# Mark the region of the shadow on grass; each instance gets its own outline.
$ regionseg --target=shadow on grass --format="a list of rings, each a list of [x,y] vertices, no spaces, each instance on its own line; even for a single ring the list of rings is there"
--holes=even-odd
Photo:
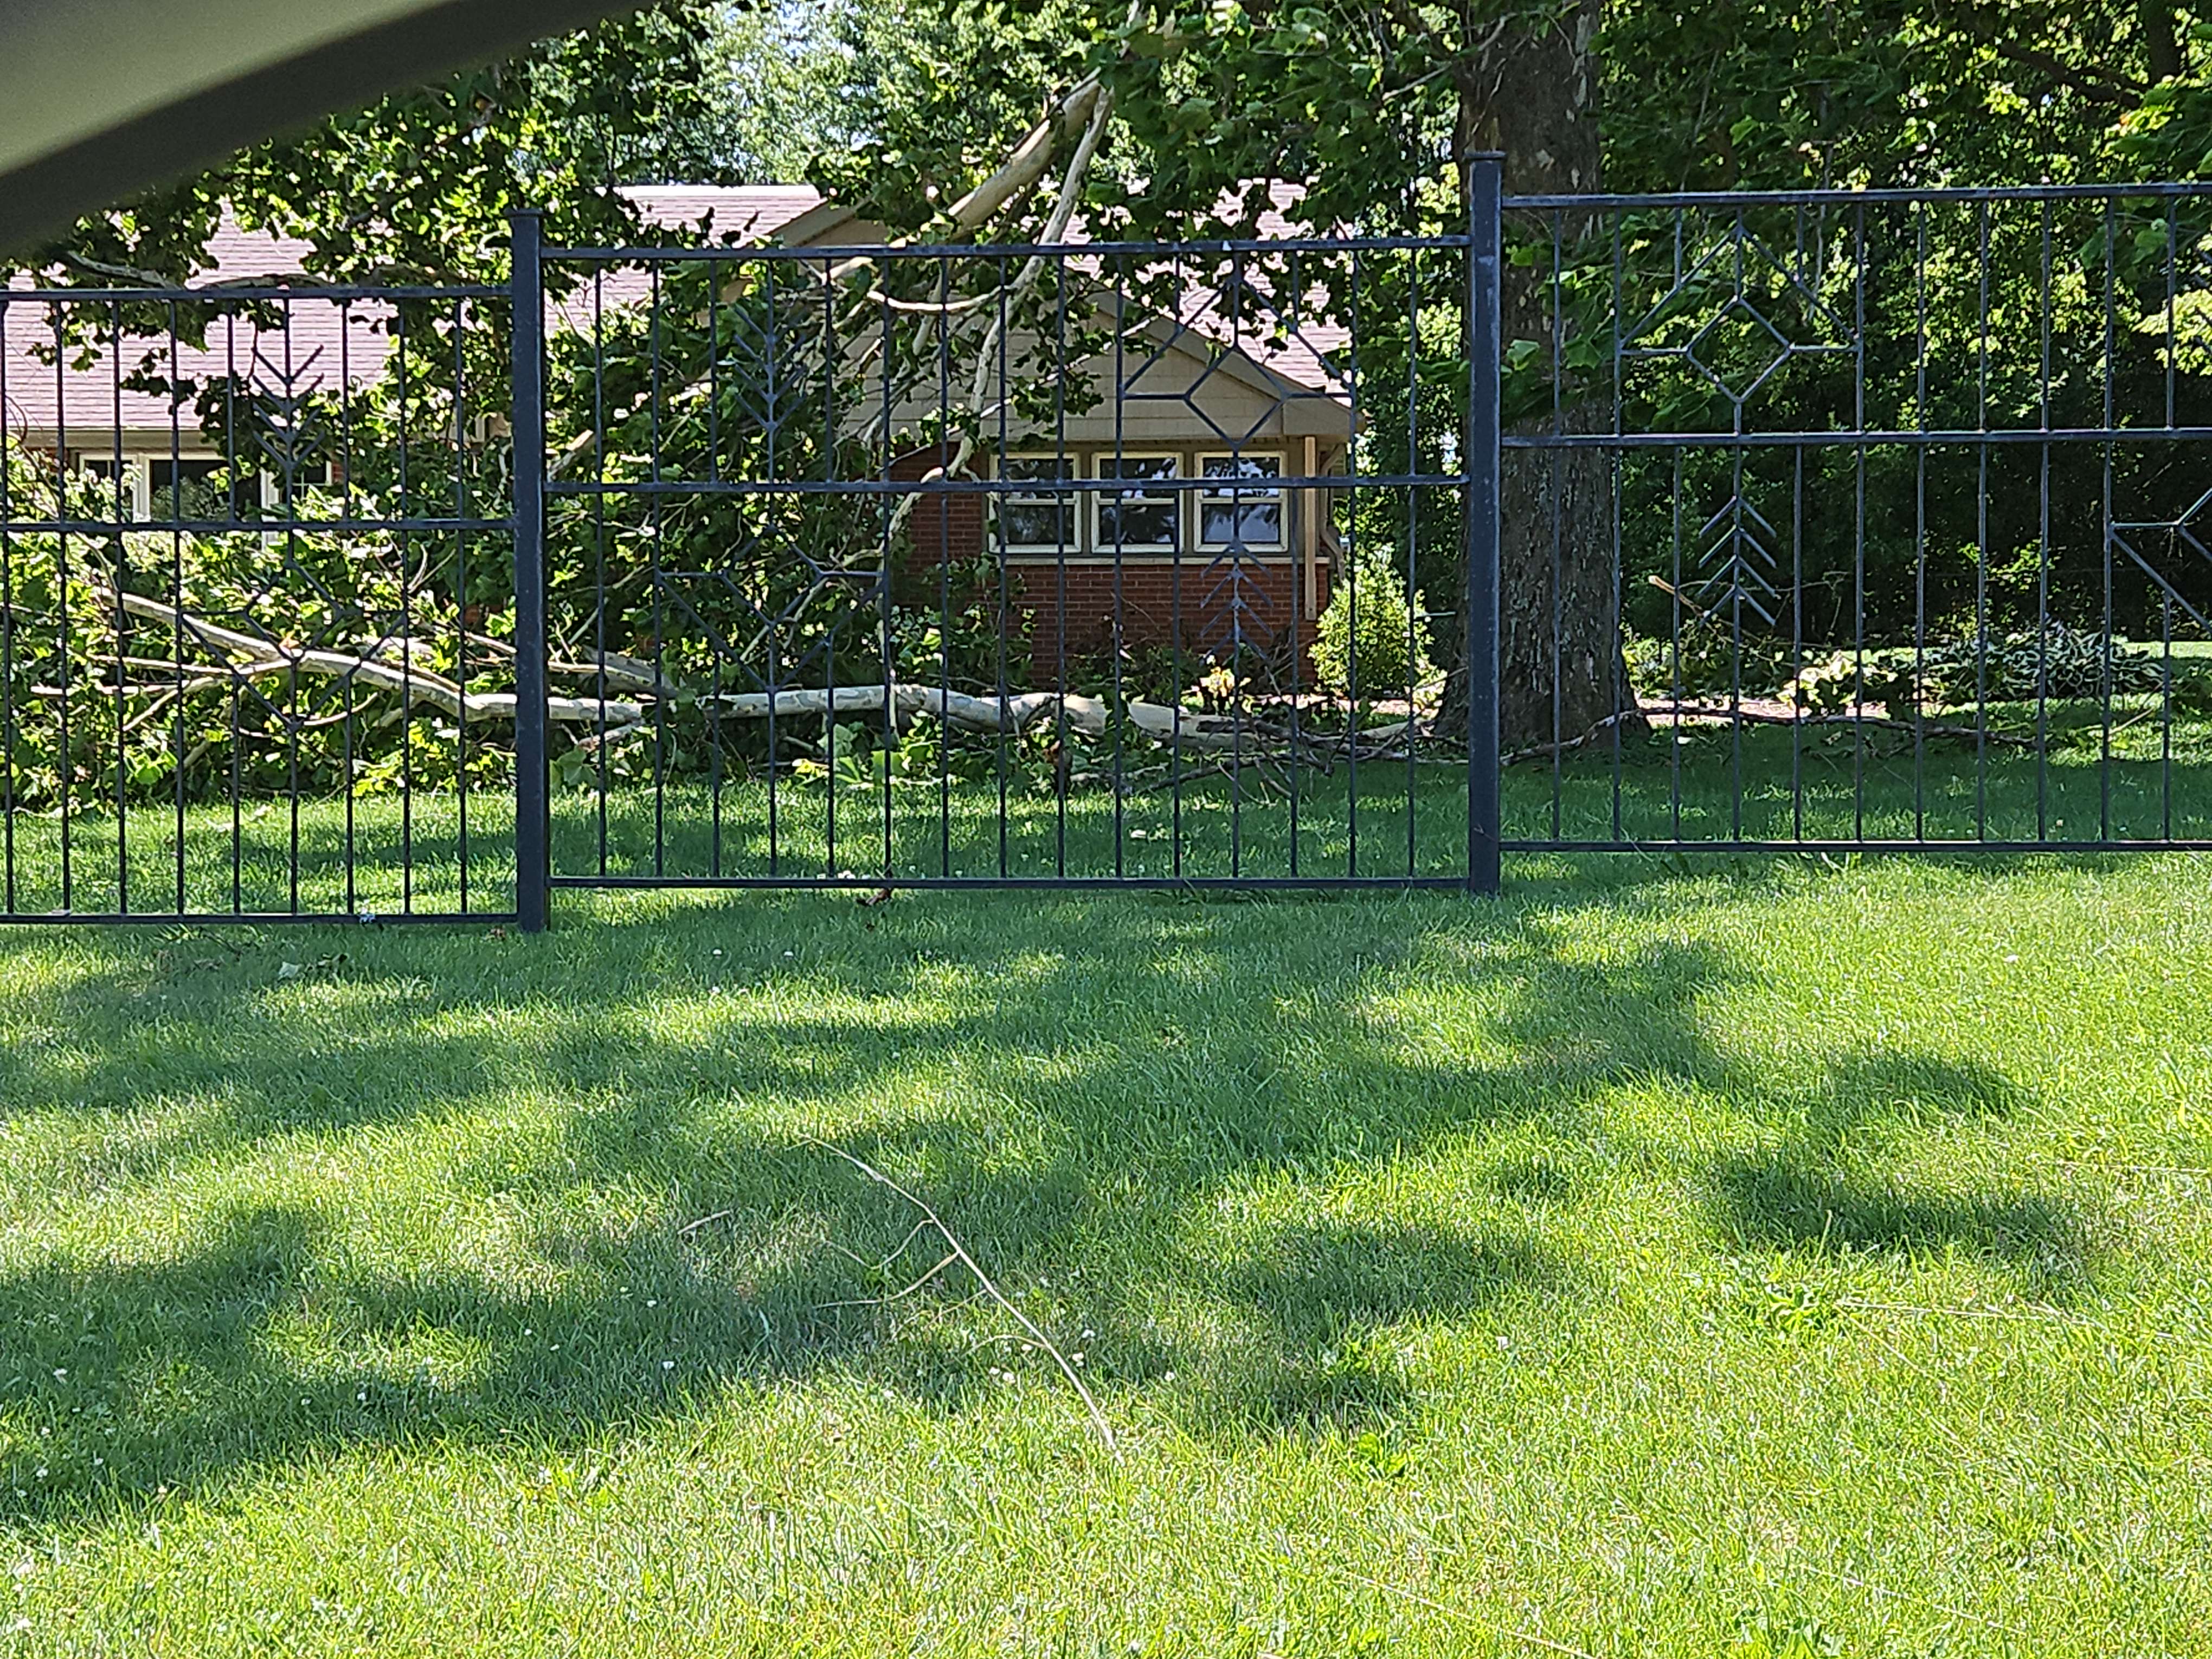
[[[1910,1252],[1955,1245],[2008,1262],[2081,1248],[2057,1200],[2021,1193],[1941,1198],[1880,1187],[1865,1149],[1941,1116],[2011,1110],[2006,1080],[1924,1056],[1844,1057],[1799,1098],[1734,1062],[1706,1034],[1699,1012],[1744,973],[1711,939],[1672,928],[1629,960],[1566,946],[1556,901],[1504,909],[1429,900],[1222,907],[1159,900],[907,900],[869,912],[836,900],[781,897],[717,907],[647,902],[534,939],[362,931],[269,937],[0,939],[0,974],[25,982],[0,1068],[0,1109],[26,1131],[17,1191],[97,1189],[133,1203],[184,1170],[270,1158],[275,1192],[302,1147],[362,1157],[355,1139],[529,1109],[530,1133],[480,1137],[427,1176],[426,1201],[514,1218],[512,1274],[481,1271],[428,1240],[420,1263],[396,1267],[349,1246],[337,1208],[274,1197],[197,1221],[199,1242],[149,1263],[12,1250],[0,1291],[0,1512],[19,1523],[76,1525],[167,1491],[216,1492],[238,1475],[327,1448],[465,1439],[572,1443],[661,1413],[693,1412],[731,1385],[832,1372],[957,1413],[1012,1355],[953,1276],[902,1294],[935,1259],[907,1206],[792,1127],[805,1122],[923,1193],[1009,1288],[1048,1285],[1054,1325],[1108,1397],[1177,1370],[1223,1432],[1309,1433],[1418,1413],[1421,1402],[1371,1349],[1400,1327],[1498,1319],[1570,1324],[1607,1271],[1547,1243],[1532,1212],[1574,1204],[1571,1145],[1601,1130],[1608,1088],[1656,1079],[1730,1096],[1781,1127],[1775,1143],[1722,1158],[1711,1176],[1721,1226],[1773,1249],[1826,1238]],[[1510,1139],[1487,1182],[1508,1204],[1462,1222],[1297,1217],[1243,1231],[1198,1224],[1255,1186],[1339,1184],[1430,1152]],[[1580,898],[1626,926],[1667,899],[1665,881]],[[1423,1042],[1444,1020],[1477,1042]],[[278,981],[278,963],[306,959],[314,974]],[[39,1133],[68,1143],[39,1167]]]
[[[2045,1194],[2020,1190],[1960,1194],[1921,1191],[1884,1176],[1881,1156],[1889,1145],[1942,1120],[2002,1117],[2016,1109],[2016,1092],[2006,1078],[1985,1067],[1920,1054],[1853,1054],[1837,1062],[1778,1146],[1724,1158],[1715,1170],[1714,1189],[1723,1226],[1746,1243],[1827,1249],[1870,1249],[1917,1256],[1961,1250],[2026,1274],[2045,1296],[2063,1291],[2087,1269],[2088,1249],[2076,1218],[2063,1202]]]

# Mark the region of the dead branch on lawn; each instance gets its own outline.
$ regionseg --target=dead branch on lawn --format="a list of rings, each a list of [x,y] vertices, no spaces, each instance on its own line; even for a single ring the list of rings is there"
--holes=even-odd
[[[1782,726],[1848,726],[1948,738],[1972,738],[2027,748],[2034,747],[2034,738],[1978,727],[1899,720],[1859,710],[1822,714],[1774,713],[1747,708],[1678,702],[1645,705],[1640,712],[1657,723],[1672,715],[1678,725],[1686,719],[1725,725],[1730,723]]]
[[[864,1160],[838,1146],[808,1136],[805,1140],[850,1164],[872,1182],[885,1188],[911,1205],[945,1243],[951,1254],[912,1288],[929,1281],[955,1259],[968,1268],[985,1293],[1021,1327],[1029,1343],[1049,1356],[1082,1401],[1095,1431],[1118,1462],[1121,1457],[1114,1431],[1097,1401],[1066,1355],[1000,1288],[929,1204]]]

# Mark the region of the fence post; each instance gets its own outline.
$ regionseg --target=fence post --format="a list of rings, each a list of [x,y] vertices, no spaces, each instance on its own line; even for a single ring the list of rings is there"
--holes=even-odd
[[[1467,714],[1468,789],[1468,891],[1491,896],[1499,892],[1502,833],[1499,661],[1502,211],[1504,156],[1483,151],[1467,156],[1467,190],[1470,237],[1467,316],[1468,364],[1465,509]]]
[[[544,551],[544,308],[541,266],[542,220],[537,210],[523,210],[512,215],[511,344],[512,500],[515,622],[516,910],[521,932],[540,933],[547,927],[550,893],[545,577]]]

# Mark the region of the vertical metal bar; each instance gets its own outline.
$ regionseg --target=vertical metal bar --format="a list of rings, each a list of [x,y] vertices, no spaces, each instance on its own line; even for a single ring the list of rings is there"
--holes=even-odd
[[[2036,764],[2037,840],[2046,840],[2049,832],[2047,659],[2051,564],[2051,447],[2047,439],[2039,446],[2038,566],[2037,577]],[[2052,326],[2051,280],[2052,206],[2048,198],[2041,204],[2040,286],[2039,298],[2040,352],[2039,376],[2039,428],[2047,434],[2051,430]]]
[[[60,910],[73,910],[72,825],[70,810],[73,770],[70,740],[70,691],[69,532],[64,528],[56,538],[56,630],[58,696],[57,790],[59,819]],[[65,523],[72,515],[66,502],[70,475],[68,441],[67,357],[64,312],[58,305],[52,307],[55,369],[54,382],[57,416],[54,456],[61,520]]]
[[[1241,496],[1232,489],[1231,494],[1232,524],[1226,554],[1231,562],[1229,646],[1232,717],[1231,791],[1231,876],[1242,876],[1243,769],[1243,695],[1241,684],[1246,648],[1241,590],[1244,550],[1241,531]],[[1231,350],[1242,351],[1241,325],[1244,301],[1243,254],[1231,254],[1228,313]],[[1174,553],[1178,573],[1187,536],[1194,543],[1202,539],[1202,497],[1194,514],[1188,491],[1176,496],[1176,532]],[[1241,473],[1243,455],[1242,444],[1232,446],[1229,460],[1232,478]],[[1176,842],[1178,870],[1180,875],[1180,837]]]
[[[1730,793],[1730,840],[1742,840],[1743,770],[1742,670],[1744,643],[1742,611],[1744,604],[1743,524],[1755,512],[1745,498],[1745,404],[1748,395],[1730,394],[1732,444],[1730,447],[1732,503],[1731,593],[1729,605],[1730,683],[1729,687]],[[1733,289],[1735,300],[1741,303],[1745,284],[1747,234],[1743,212],[1737,210],[1729,234],[1733,246]]]
[[[1126,731],[1127,721],[1124,701],[1126,514],[1118,509],[1124,497],[1100,493],[1095,522],[1103,522],[1103,506],[1110,500],[1116,505],[1113,557],[1111,638],[1113,750],[1113,826],[1114,874],[1117,879],[1126,875]],[[1124,482],[1127,385],[1125,343],[1128,332],[1127,261],[1115,258],[1114,305],[1114,361],[1113,461],[1116,482]],[[1169,762],[1171,777],[1180,770],[1182,731],[1179,689],[1170,732]]]
[[[241,773],[244,741],[242,698],[246,682],[235,664],[228,669],[228,732],[230,763],[228,780],[230,814],[230,908],[234,916],[242,912],[242,853]],[[225,307],[224,440],[227,477],[240,479],[238,454],[237,342],[238,308],[234,306]],[[399,428],[404,456],[404,406],[403,395]],[[229,517],[238,517],[238,500],[234,495]]]
[[[2100,756],[2100,841],[2109,842],[2112,837],[2112,791],[2114,737],[2112,665],[2114,605],[2112,560],[2114,446],[2109,435],[2102,444],[2101,535],[2103,599],[2100,672],[2102,727]],[[2115,380],[2117,343],[2117,299],[2115,203],[2109,196],[2103,204],[2104,289],[2102,370],[2102,424],[2107,434],[2113,430],[2116,416]]]
[[[1612,285],[1607,325],[1611,368],[1612,431],[1617,438],[1624,432],[1624,252],[1620,210],[1611,210]],[[1613,651],[1608,674],[1612,680],[1610,746],[1612,771],[1610,832],[1616,843],[1623,839],[1623,793],[1624,790],[1623,714],[1638,707],[1636,689],[1627,677],[1625,653]],[[1623,639],[1625,611],[1623,499],[1629,477],[1629,459],[1617,447],[1610,454],[1610,583],[1611,626],[1607,637],[1617,642]]]
[[[1671,718],[1668,744],[1669,813],[1668,839],[1679,842],[1682,837],[1682,785],[1681,770],[1682,732],[1686,690],[1683,671],[1681,638],[1685,580],[1682,550],[1683,502],[1686,492],[1686,451],[1679,447],[1673,452],[1670,501],[1670,585],[1669,601]]]
[[[1927,479],[1929,445],[1915,445],[1914,611],[1914,667],[1916,688],[1924,681],[1927,604]],[[1923,432],[1928,428],[1928,308],[1925,209],[1915,213],[1915,407],[1917,427]],[[1912,732],[1914,838],[1926,840],[1923,720],[1915,720]],[[1984,644],[1978,631],[1974,647],[1978,665]],[[1860,696],[1854,698],[1855,709],[1863,699],[1863,677]]]
[[[1550,831],[1554,842],[1561,838],[1565,735],[1564,728],[1564,605],[1565,545],[1562,476],[1566,453],[1556,447],[1547,453],[1550,481],[1551,556],[1550,567],[1551,628],[1550,631],[1551,746]],[[1554,438],[1564,434],[1564,214],[1554,209],[1551,217],[1550,336],[1551,434]]]
[[[1181,758],[1182,734],[1181,709],[1187,678],[1183,658],[1182,593],[1183,498],[1176,494],[1176,518],[1170,552],[1170,626],[1173,687],[1171,704],[1175,711],[1170,769],[1170,874],[1180,879],[1183,873],[1184,840],[1183,770]],[[1170,265],[1172,297],[1170,315],[1180,316],[1183,311],[1183,257],[1179,249]]]
[[[512,524],[516,610],[516,906],[519,925],[525,933],[542,932],[548,923],[550,874],[546,713],[547,648],[544,574],[544,416],[543,377],[542,220],[538,211],[526,210],[513,215],[511,287],[513,479]]]
[[[415,778],[412,769],[413,749],[412,652],[404,650],[400,659],[401,856],[401,912],[411,915],[414,898],[413,813]],[[397,441],[397,490],[401,520],[414,518],[409,422],[408,308],[411,301],[403,299],[395,307],[394,346],[396,392],[398,411]],[[410,532],[403,527],[398,532],[400,584],[400,637],[410,638],[414,562]]]
[[[996,685],[999,709],[997,746],[998,874],[1003,878],[1009,873],[1009,786],[1007,630],[1012,605],[1006,520],[1006,496],[972,496],[979,509],[989,507],[997,532],[994,540],[999,611],[995,620]],[[997,349],[995,400],[998,412],[997,450],[994,471],[1002,481],[1006,474],[1009,431],[1009,315],[1006,261],[1002,254],[997,261]]]
[[[1418,715],[1416,699],[1421,618],[1415,598],[1419,593],[1418,548],[1421,486],[1410,484],[1406,490],[1406,551],[1403,584],[1407,598],[1405,650],[1407,726],[1405,790],[1407,811],[1407,874],[1410,878],[1419,873],[1418,817],[1419,796],[1414,734]],[[1407,433],[1402,470],[1408,476],[1420,474],[1419,366],[1420,251],[1417,247],[1407,252],[1406,295]],[[1296,545],[1288,539],[1291,492],[1284,491],[1280,512],[1287,552]],[[1295,617],[1299,585],[1297,566],[1292,563],[1289,583]],[[1287,448],[1279,475],[1289,471]],[[1291,765],[1297,764],[1294,737]],[[1293,622],[1294,659],[1297,627]]]
[[[945,717],[952,693],[951,660],[953,634],[951,609],[951,495],[940,491],[934,499],[938,535],[939,700],[937,722],[939,823],[939,878],[951,879],[951,724]],[[950,485],[949,464],[957,452],[952,432],[950,278],[952,261],[950,255],[938,258],[935,321],[938,352],[938,451],[934,472],[939,484]]]
[[[350,916],[358,914],[357,846],[357,813],[354,787],[357,720],[356,692],[353,677],[348,676],[341,684],[343,817],[343,860],[344,913]],[[340,429],[338,465],[342,470],[340,517],[349,521],[354,516],[352,376],[349,346],[353,320],[349,301],[340,302],[337,318],[339,337],[338,387]],[[182,678],[182,575],[179,548],[176,575],[178,600],[179,667]],[[183,910],[182,853],[181,841],[184,815],[180,768],[178,817],[179,830],[179,909]],[[229,474],[230,515],[237,512],[238,480]],[[178,732],[180,754],[182,729],[180,708]]]
[[[1990,323],[1990,239],[1989,204],[1978,203],[1976,216],[1979,283],[1978,300],[1976,428],[1983,441],[1977,446],[1975,598],[1977,639],[1976,664],[1976,840],[1988,839],[1988,700],[1987,662],[1990,627],[1987,574],[1990,555],[1989,501],[1989,346]]]
[[[9,462],[11,441],[9,422],[0,418],[0,914],[12,915],[16,912],[15,806],[16,747],[15,684],[14,539],[10,526],[15,514]],[[8,407],[8,308],[4,291],[0,289],[0,410]]]
[[[878,789],[883,836],[883,877],[888,884],[895,875],[894,804],[891,757],[898,744],[897,711],[895,691],[898,647],[894,629],[893,597],[893,531],[897,506],[893,493],[893,310],[888,270],[882,283],[879,337],[876,354],[881,365],[879,428],[882,436],[878,483],[880,543],[877,624],[882,678],[882,755]]]
[[[1356,444],[1347,444],[1346,467],[1352,510],[1346,517],[1342,570],[1347,618],[1346,696],[1351,706],[1346,718],[1345,752],[1346,758],[1346,879],[1355,880],[1358,878],[1359,740],[1364,684],[1360,675],[1358,574],[1361,561],[1359,459]],[[1360,319],[1361,260],[1358,248],[1350,250],[1347,295],[1350,320],[1346,350],[1346,375],[1348,430],[1355,434],[1362,429],[1361,375],[1358,350],[1363,325]]]
[[[122,606],[122,593],[127,590],[131,574],[128,540],[118,530],[111,546],[116,566],[113,618],[115,670],[113,710],[116,729],[114,747],[116,830],[117,913],[125,915],[130,911],[128,866],[129,821],[126,691],[129,620]],[[112,352],[112,380],[118,520],[127,521],[138,515],[123,511],[121,447],[122,440],[121,368],[124,340],[121,305],[113,304],[110,315]],[[177,420],[173,406],[172,424]]]
[[[1853,392],[1854,405],[1852,429],[1857,440],[1855,448],[1855,493],[1853,525],[1854,638],[1863,644],[1858,672],[1863,678],[1863,645],[1865,629],[1864,603],[1867,483],[1866,410],[1866,251],[1863,208],[1857,215],[1857,270],[1854,293],[1856,335],[1858,343]],[[1864,839],[1864,803],[1863,776],[1865,746],[1863,721],[1853,721],[1853,838]]]
[[[822,380],[823,404],[822,480],[827,483],[839,481],[836,377],[840,361],[835,313],[836,287],[833,260],[823,260],[820,281],[823,305],[821,336]],[[838,869],[836,853],[838,779],[834,759],[825,788],[824,877],[834,878]],[[836,742],[838,706],[836,653],[836,630],[833,625],[825,665],[829,698],[823,732],[831,745]],[[715,779],[714,872],[720,875],[722,742],[718,714],[714,746]],[[717,711],[720,710],[721,664],[718,652],[714,676]],[[710,334],[710,351],[719,355],[719,347]]]
[[[1499,641],[1502,238],[1503,155],[1480,152],[1468,158],[1469,245],[1468,313],[1468,398],[1465,501],[1468,794],[1468,891],[1492,896],[1499,891],[1501,828]]]
[[[661,319],[663,272],[660,262],[654,262],[650,268],[648,345],[649,479],[657,486],[662,480],[663,457]],[[665,684],[665,606],[668,577],[663,563],[663,496],[656,490],[647,498],[654,683]],[[658,878],[666,874],[667,826],[667,793],[670,767],[666,699],[656,698],[653,704],[653,874]],[[770,698],[769,723],[769,848],[770,873],[775,873],[776,842],[775,702]],[[769,647],[772,674],[775,653],[772,629]]]
[[[287,677],[287,753],[289,903],[291,915],[301,915],[301,733],[302,724],[301,676]],[[285,563],[288,569],[298,569],[298,532],[289,501],[293,465],[289,453],[296,439],[296,414],[287,412],[282,484],[288,495],[284,535]],[[301,367],[295,362],[295,301],[288,296],[281,304],[283,324],[283,396],[288,410],[297,409],[292,399]],[[410,693],[414,663],[412,617],[407,614],[409,580],[403,568],[401,637],[410,642],[402,653],[403,696]],[[410,851],[408,866],[410,888],[407,908],[412,910],[412,862]],[[411,718],[403,726],[403,738],[411,732]],[[411,806],[412,781],[409,782],[407,798]]]
[[[1799,446],[1793,455],[1791,544],[1791,647],[1790,684],[1798,684],[1804,668],[1804,618],[1803,611],[1805,524],[1804,497],[1806,450]],[[1792,805],[1792,838],[1802,841],[1804,836],[1803,713],[1793,707],[1791,711],[1790,788]]]
[[[1084,520],[1089,516],[1089,505],[1079,493],[1068,489],[1060,495],[1066,507],[1055,510],[1055,664],[1052,688],[1054,691],[1055,877],[1064,879],[1066,875],[1067,787],[1065,781],[1073,769],[1067,750],[1067,566],[1071,529],[1078,552],[1084,545]],[[1064,256],[1054,273],[1054,464],[1055,481],[1073,481],[1078,471],[1069,451],[1066,428],[1067,331],[1067,270]]]
[[[609,497],[603,489],[592,496],[595,576],[593,591],[594,682],[597,708],[592,741],[595,775],[594,810],[598,874],[604,878],[609,873],[611,769],[610,750],[607,596],[609,591],[607,507]],[[607,433],[605,265],[594,264],[592,279],[593,384],[593,431]],[[606,441],[592,444],[595,483],[606,483]]]
[[[463,692],[454,720],[456,819],[457,908],[465,916],[470,908],[469,763],[470,723],[467,702],[470,627],[467,573],[470,553],[470,532],[462,528],[456,532],[453,605],[455,620],[455,678]],[[456,299],[453,313],[454,513],[464,523],[470,517],[468,416],[468,386],[465,365],[465,344],[471,310],[468,301]],[[298,495],[293,461],[287,460],[288,516],[296,519]]]

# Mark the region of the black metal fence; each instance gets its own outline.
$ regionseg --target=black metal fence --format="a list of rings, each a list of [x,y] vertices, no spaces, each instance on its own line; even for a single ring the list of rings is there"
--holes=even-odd
[[[0,288],[0,919],[23,920],[372,917],[389,921],[507,915],[514,913],[513,509],[506,452],[508,366],[504,289],[289,286],[270,282],[196,290]]]
[[[550,249],[522,215],[507,289],[0,289],[0,917],[544,917],[553,890],[641,886],[1496,885],[1501,849],[2212,847],[2212,190],[2186,187],[1504,198],[1496,158],[1478,159],[1463,234],[1322,236],[1270,216],[1244,241],[991,247],[767,245]]]
[[[2203,537],[2212,433],[2212,191],[2179,186],[1526,198],[1510,204],[1508,234],[1517,256],[1508,325],[1525,355],[1506,368],[1505,692],[1519,729],[1504,829],[1508,846],[2060,848],[2211,845],[2212,568]]]
[[[1276,238],[1176,246],[544,250],[549,290],[564,295],[552,343],[545,534],[551,669],[597,711],[551,794],[551,883],[559,885],[1464,884],[1470,867],[1468,748],[1439,730],[1437,671],[1456,653],[1418,603],[1424,585],[1464,568],[1467,240]]]

